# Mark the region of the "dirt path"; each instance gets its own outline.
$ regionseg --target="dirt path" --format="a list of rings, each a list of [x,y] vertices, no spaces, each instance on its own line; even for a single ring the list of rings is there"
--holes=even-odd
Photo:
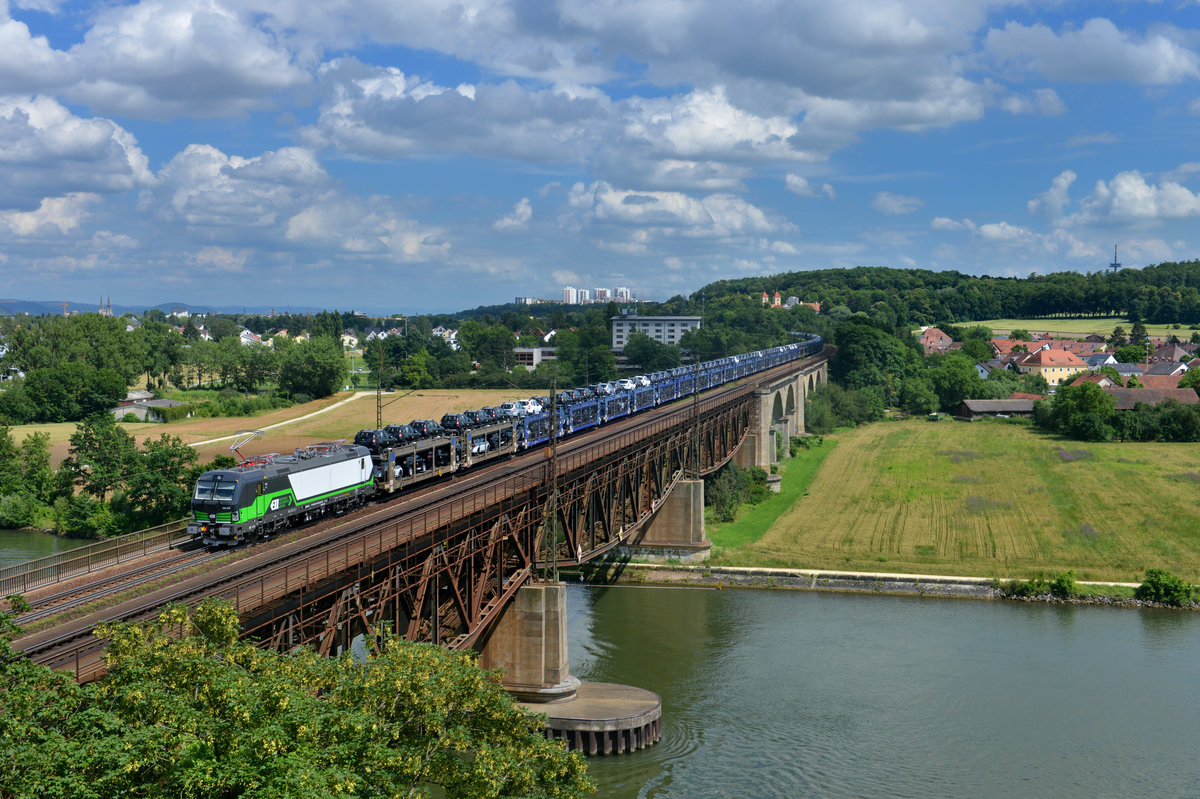
[[[313,412],[297,417],[259,428],[263,430],[269,430],[300,422],[328,412],[360,398],[370,396],[374,396],[374,392],[360,391],[349,397]],[[189,442],[189,446],[198,447],[235,439],[238,434],[234,434],[202,441]]]

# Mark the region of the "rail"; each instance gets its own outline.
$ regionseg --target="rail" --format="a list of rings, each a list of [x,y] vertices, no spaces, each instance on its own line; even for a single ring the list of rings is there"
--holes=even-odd
[[[341,530],[334,539],[296,542],[298,549],[273,562],[245,562],[190,579],[117,608],[100,612],[110,620],[145,618],[164,603],[174,601],[193,604],[208,595],[227,599],[244,615],[366,563],[399,547],[419,541],[422,549],[446,546],[454,536],[451,525],[474,515],[484,513],[528,492],[545,491],[549,463],[535,460],[496,481],[471,487],[452,497],[439,499],[385,519],[364,520]],[[557,457],[557,473],[562,477],[584,467],[587,463],[619,456],[641,441],[657,438],[690,423],[696,410],[702,416],[725,406],[745,401],[755,388],[750,382],[699,399],[697,408],[682,400],[662,414],[650,417],[608,437],[569,440]],[[85,633],[95,624],[95,619],[83,619],[55,632],[45,632],[16,643],[37,661],[55,668],[71,668],[82,682],[102,674],[104,643]]]
[[[20,593],[113,566],[158,551],[168,549],[185,539],[184,533],[188,519],[183,519],[36,559],[0,568],[0,595]]]

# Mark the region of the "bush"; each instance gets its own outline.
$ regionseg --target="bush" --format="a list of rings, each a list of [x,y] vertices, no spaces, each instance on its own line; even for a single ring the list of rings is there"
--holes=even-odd
[[[70,496],[57,498],[53,507],[53,517],[57,528],[71,536],[87,538],[103,538],[120,533],[119,522],[108,505],[81,494]]]
[[[797,454],[800,449],[811,449],[818,448],[823,445],[823,437],[820,435],[807,435],[809,436],[792,437],[790,443],[790,452],[793,457]]]
[[[1049,584],[1049,590],[1052,595],[1058,598],[1067,599],[1075,597],[1078,593],[1073,569],[1068,571],[1061,573],[1051,580]]]
[[[1048,581],[1043,575],[1038,575],[1026,581],[1013,580],[999,587],[1003,596],[1017,598],[1031,598],[1049,595],[1062,599],[1069,599],[1077,596],[1079,592],[1073,570],[1068,570],[1057,575]]]
[[[1142,584],[1135,590],[1135,598],[1142,600],[1157,602],[1170,605],[1179,606],[1191,603],[1197,594],[1197,587],[1165,570],[1153,568],[1147,570]]]
[[[33,526],[45,508],[35,497],[28,495],[16,494],[0,498],[0,527],[7,528],[20,528]]]
[[[756,504],[769,497],[769,490],[767,486],[767,472],[760,468],[741,469],[731,462],[716,473],[705,478],[705,504],[713,508],[714,515],[717,521],[725,523],[734,521],[738,507],[743,503]]]
[[[124,423],[137,423],[142,421],[133,413],[127,413],[123,416],[122,421]]]
[[[1027,581],[1013,580],[1003,585],[1000,590],[1005,597],[1028,598],[1042,596],[1048,593],[1048,583],[1041,575]]]

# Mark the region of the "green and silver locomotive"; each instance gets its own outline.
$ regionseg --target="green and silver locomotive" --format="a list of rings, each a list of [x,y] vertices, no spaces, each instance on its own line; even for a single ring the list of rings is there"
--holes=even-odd
[[[304,447],[289,455],[274,454],[257,457],[232,467],[206,472],[199,477],[192,498],[193,520],[187,532],[208,546],[235,545],[268,537],[282,529],[331,513],[340,513],[360,504],[374,493],[374,469],[370,452],[363,447],[331,442]]]

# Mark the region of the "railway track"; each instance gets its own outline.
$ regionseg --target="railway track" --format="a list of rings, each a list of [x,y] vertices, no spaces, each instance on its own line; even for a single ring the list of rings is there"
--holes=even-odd
[[[191,604],[207,596],[231,594],[232,587],[271,570],[332,549],[341,541],[407,514],[417,514],[451,498],[478,490],[487,484],[517,478],[513,485],[541,485],[548,475],[548,462],[542,450],[532,450],[465,471],[453,473],[441,480],[338,517],[328,517],[301,530],[235,553],[241,557],[212,571],[45,630],[14,641],[14,647],[23,650],[36,661],[55,668],[73,668],[80,677],[88,674],[81,660],[95,661],[106,645],[90,635],[96,625],[113,620],[141,620],[151,618],[157,609],[170,602]],[[668,406],[577,435],[558,444],[559,473],[570,456],[601,439],[647,428],[666,416],[686,413],[693,400],[685,399]],[[703,399],[706,404],[750,389],[745,383],[728,385],[708,393]],[[214,553],[215,557],[228,556],[228,551]]]
[[[32,610],[16,619],[18,625],[26,627],[46,619],[98,601],[111,596],[213,561],[227,553],[193,550],[162,561],[155,562],[107,577],[102,576],[92,581],[51,594],[38,597],[30,602]]]

